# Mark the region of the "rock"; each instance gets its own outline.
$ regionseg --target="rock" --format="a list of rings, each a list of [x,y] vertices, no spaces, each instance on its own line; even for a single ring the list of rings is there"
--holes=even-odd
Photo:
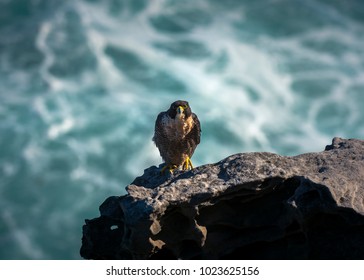
[[[136,178],[133,183],[126,187],[127,195],[116,197],[109,197],[100,207],[101,217],[86,221],[83,230],[81,257],[88,259],[364,259],[364,141],[353,139],[349,140],[334,138],[332,144],[327,146],[324,152],[302,154],[291,158],[270,153],[253,153],[235,154],[214,164],[203,165],[187,172],[177,172],[172,176],[161,176],[158,168],[153,166],[145,170],[143,176]]]

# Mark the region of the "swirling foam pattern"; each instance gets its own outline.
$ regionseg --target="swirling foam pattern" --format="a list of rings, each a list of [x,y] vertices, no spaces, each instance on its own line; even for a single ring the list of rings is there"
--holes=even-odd
[[[97,216],[98,205],[108,196],[121,194],[128,183],[146,168],[161,162],[158,152],[151,141],[156,115],[176,99],[187,99],[202,122],[202,141],[193,158],[194,165],[214,162],[236,152],[267,151],[288,155],[321,150],[333,136],[364,139],[364,2],[359,0],[278,0],[274,1],[218,0],[68,0],[29,0],[0,1],[0,259],[78,259],[83,218]]]

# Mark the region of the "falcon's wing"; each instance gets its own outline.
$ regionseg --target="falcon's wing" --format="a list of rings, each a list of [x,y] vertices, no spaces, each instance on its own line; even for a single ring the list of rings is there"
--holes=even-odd
[[[194,126],[191,131],[190,134],[196,145],[196,146],[200,143],[201,127],[200,122],[196,114],[192,113],[192,117],[195,125]]]
[[[155,124],[155,131],[154,133],[153,140],[156,144],[158,148],[160,142],[162,139],[167,137],[164,132],[164,130],[162,126],[162,120],[166,113],[167,112],[162,112],[158,114]]]

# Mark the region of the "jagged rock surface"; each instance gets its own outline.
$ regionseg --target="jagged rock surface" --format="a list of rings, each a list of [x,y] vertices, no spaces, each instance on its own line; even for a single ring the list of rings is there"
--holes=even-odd
[[[364,259],[364,141],[353,139],[349,140],[334,138],[332,145],[327,146],[324,152],[304,154],[292,157],[286,157],[270,153],[249,153],[233,155],[217,163],[198,167],[188,172],[178,172],[172,176],[160,176],[158,167],[151,167],[126,188],[128,194],[120,197],[109,197],[100,207],[101,217],[86,221],[83,230],[81,256],[87,259],[280,259]]]

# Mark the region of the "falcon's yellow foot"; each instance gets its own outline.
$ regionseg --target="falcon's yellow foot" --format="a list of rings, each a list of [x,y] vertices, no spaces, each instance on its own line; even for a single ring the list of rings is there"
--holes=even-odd
[[[163,174],[164,174],[167,169],[168,169],[168,171],[172,174],[174,173],[172,172],[176,169],[177,169],[178,166],[176,165],[166,165],[161,169],[160,173]]]
[[[192,170],[194,168],[191,160],[189,157],[187,157],[182,166],[182,170]]]

